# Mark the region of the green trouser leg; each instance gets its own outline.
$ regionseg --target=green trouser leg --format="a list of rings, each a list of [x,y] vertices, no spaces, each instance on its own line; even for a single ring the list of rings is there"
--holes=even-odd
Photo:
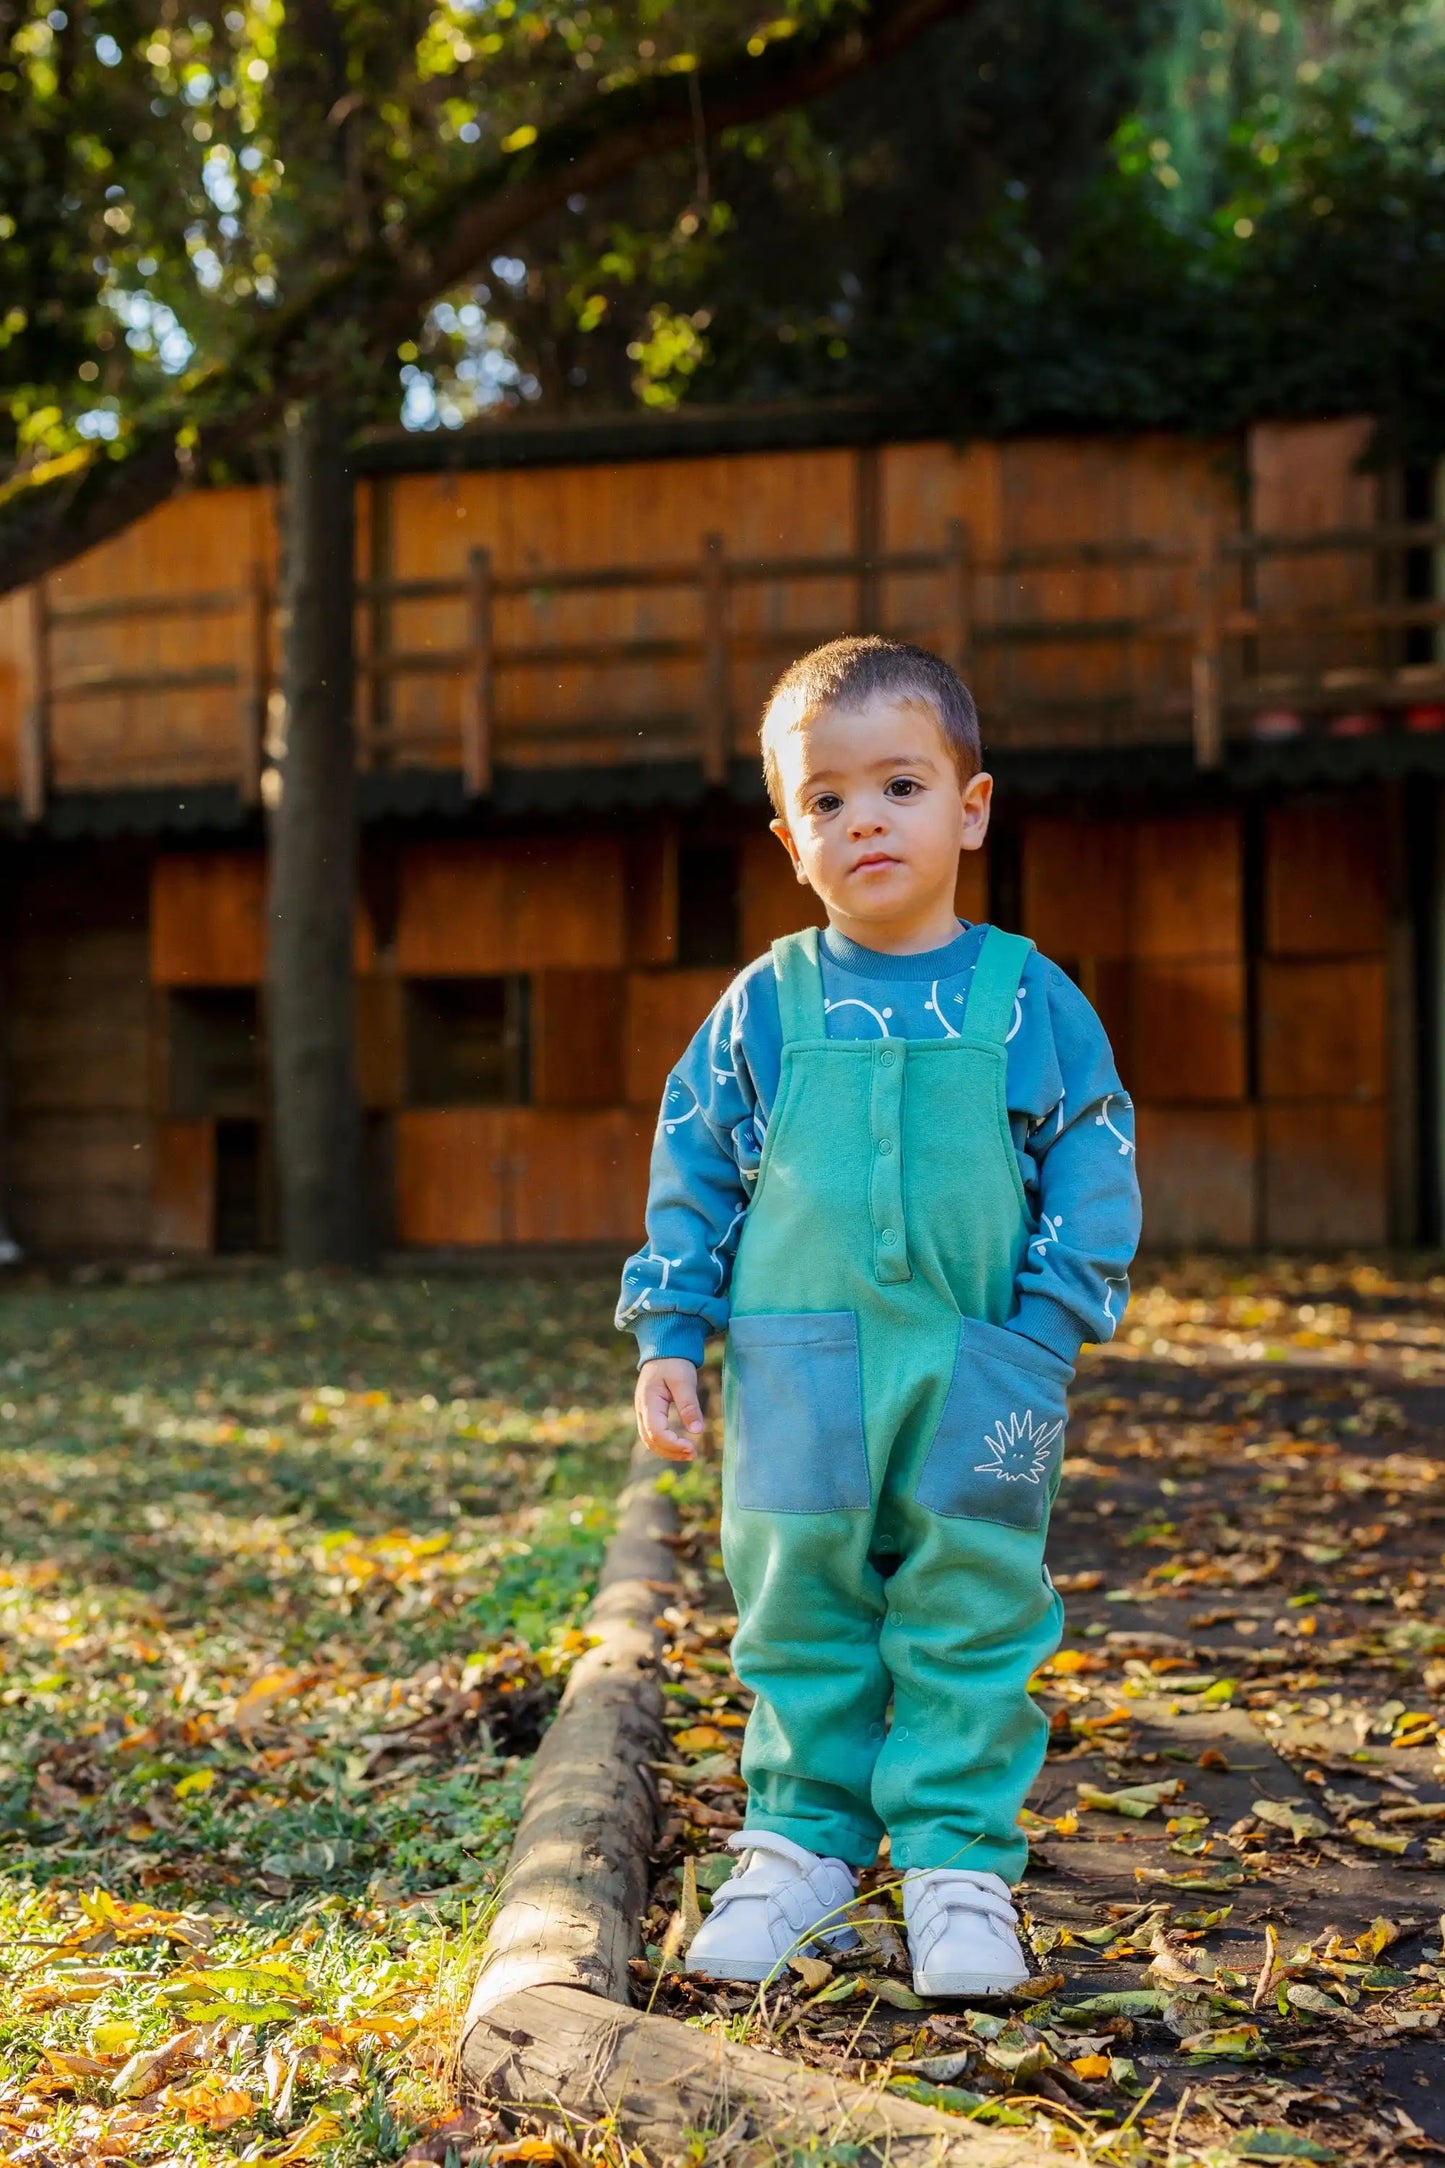
[[[1017,1879],[1028,1849],[1016,1819],[1041,1760],[1047,1730],[1026,1689],[1032,1671],[1058,1647],[1062,1610],[1042,1567],[1048,1510],[1063,1456],[1069,1365],[1006,1328],[1032,1228],[1011,1138],[1005,1091],[1007,1042],[1017,1023],[1026,943],[990,928],[979,953],[961,1029],[927,1041],[879,1041],[830,1041],[814,935],[774,946],[785,1055],[755,1196],[746,1216],[735,1265],[726,1373],[723,1556],[740,1612],[733,1662],[756,1698],[742,1750],[751,1824],[859,1865],[872,1864],[885,1829],[898,1867],[962,1866]]]
[[[888,1584],[888,1608],[878,1647],[894,1687],[893,1721],[872,1773],[871,1804],[891,1834],[891,1861],[899,1869],[957,1867],[997,1873],[1012,1883],[1022,1878],[1028,1841],[1017,1824],[1017,1814],[1040,1769],[1047,1740],[1047,1720],[1027,1693],[1028,1678],[1059,1648],[1063,1604],[1043,1576],[1040,1536],[974,1521],[945,1519],[914,1506],[899,1565]]]
[[[749,1787],[749,1826],[773,1830],[819,1853],[871,1865],[885,1828],[897,1868],[959,1866],[1019,1879],[1028,1850],[1016,1817],[1044,1757],[1047,1723],[1027,1693],[1028,1678],[1059,1647],[1063,1606],[1043,1576],[1041,1536],[933,1514],[899,1498],[886,1513],[892,1572],[886,1579],[869,1555],[878,1540],[869,1515],[778,1515],[738,1533],[734,1514],[724,1517],[724,1558],[740,1605],[734,1667],[758,1698],[745,1735],[742,1770]]]

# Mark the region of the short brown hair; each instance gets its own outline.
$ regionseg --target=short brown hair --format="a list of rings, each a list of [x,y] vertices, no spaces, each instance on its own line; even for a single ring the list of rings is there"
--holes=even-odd
[[[933,710],[962,782],[967,783],[983,766],[980,730],[974,699],[955,671],[936,654],[910,643],[875,635],[839,637],[807,653],[790,665],[773,686],[764,710],[760,731],[765,782],[776,814],[784,812],[776,753],[767,730],[776,707],[784,700],[794,707],[798,721],[825,708],[857,708],[876,696],[919,701]]]

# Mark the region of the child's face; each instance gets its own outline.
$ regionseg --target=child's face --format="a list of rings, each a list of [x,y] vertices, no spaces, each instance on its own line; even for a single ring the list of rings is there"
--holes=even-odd
[[[945,912],[951,920],[960,851],[979,848],[987,832],[992,780],[982,772],[963,785],[936,716],[924,702],[879,697],[859,707],[822,710],[774,740],[785,811],[771,825],[788,849],[800,877],[817,891],[833,921],[867,930],[925,925]]]

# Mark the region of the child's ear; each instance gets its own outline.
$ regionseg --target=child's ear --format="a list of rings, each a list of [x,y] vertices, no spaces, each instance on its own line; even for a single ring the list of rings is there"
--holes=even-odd
[[[989,826],[994,779],[986,771],[980,771],[973,776],[965,786],[962,795],[963,817],[962,847],[964,851],[980,849],[986,837]]]
[[[809,885],[808,878],[803,868],[795,841],[785,820],[776,817],[769,825],[771,831],[780,840],[787,852],[792,863],[798,882],[802,885]]]

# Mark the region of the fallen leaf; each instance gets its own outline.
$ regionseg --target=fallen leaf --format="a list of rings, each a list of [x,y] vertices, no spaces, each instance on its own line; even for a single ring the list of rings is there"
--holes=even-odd
[[[1096,2081],[1109,2078],[1112,2058],[1102,2054],[1088,2054],[1072,2058],[1069,2066],[1077,2076],[1086,2081]]]
[[[1164,1802],[1180,1796],[1185,1789],[1181,1779],[1173,1779],[1160,1782],[1127,1787],[1111,1792],[1103,1791],[1087,1783],[1080,1783],[1077,1788],[1080,1809],[1108,1812],[1139,1819],[1158,1812]]]
[[[1354,1817],[1346,1821],[1346,1827],[1354,1842],[1363,1848],[1400,1856],[1407,1850],[1411,1840],[1407,1833],[1380,1829],[1363,1817]]]
[[[806,1992],[813,1993],[825,1986],[833,1976],[833,1966],[825,1960],[796,1954],[788,1959],[788,1967],[801,1981]]]
[[[1320,2163],[1331,2163],[1339,2157],[1332,2149],[1299,2132],[1280,2126],[1260,2126],[1236,2133],[1229,2141],[1228,2150],[1233,2157],[1252,2162],[1266,2162],[1278,2160],[1299,2160]]]
[[[1251,1811],[1256,1819],[1285,1832],[1295,1843],[1329,1834],[1329,1824],[1307,1811],[1299,1802],[1261,1798],[1254,1801]]]

